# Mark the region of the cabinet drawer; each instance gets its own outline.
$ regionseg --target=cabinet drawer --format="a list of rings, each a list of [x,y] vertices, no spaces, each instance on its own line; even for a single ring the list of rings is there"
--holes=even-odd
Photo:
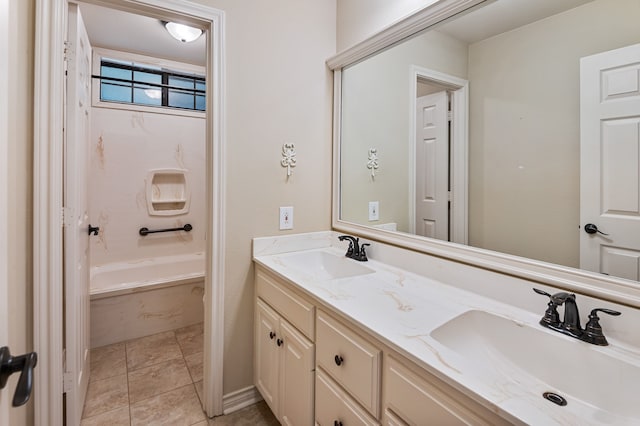
[[[334,426],[340,424],[346,426],[369,425],[378,425],[378,423],[367,413],[338,385],[321,369],[316,369],[316,425],[325,426]]]
[[[316,329],[317,334],[316,343],[316,361],[325,371],[341,385],[374,416],[378,419],[380,406],[379,402],[380,378],[380,350],[364,339],[323,312],[318,311]]]
[[[314,339],[314,319],[315,307],[310,303],[293,294],[275,279],[258,267],[256,269],[256,289],[257,295],[265,301],[307,337],[313,341]]]
[[[386,409],[383,416],[382,425],[385,426],[407,426],[407,424],[395,415],[388,409]]]
[[[399,418],[408,425],[423,425],[427,420],[430,424],[445,425],[500,425],[509,423],[458,391],[425,372],[419,375],[392,357],[386,357],[385,362],[384,393],[385,403],[385,413],[391,412],[391,416],[385,416],[390,425],[401,424]]]

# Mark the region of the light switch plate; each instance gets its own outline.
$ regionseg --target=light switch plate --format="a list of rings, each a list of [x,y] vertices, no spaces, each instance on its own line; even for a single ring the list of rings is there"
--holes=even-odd
[[[379,202],[377,201],[371,201],[370,200],[368,209],[369,213],[368,215],[369,221],[375,221],[379,220]]]
[[[293,229],[293,209],[292,205],[287,207],[280,207],[280,213],[279,218],[280,225],[279,230],[288,230]]]

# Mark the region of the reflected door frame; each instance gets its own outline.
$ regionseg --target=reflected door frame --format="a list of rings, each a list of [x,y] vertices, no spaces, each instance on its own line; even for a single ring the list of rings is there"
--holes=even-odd
[[[468,115],[468,81],[463,79],[419,66],[413,65],[411,69],[409,105],[410,126],[409,133],[409,153],[416,153],[416,104],[418,79],[442,86],[451,92],[451,121],[450,186],[451,195],[450,200],[450,228],[449,241],[462,244],[468,244]],[[409,174],[409,216],[410,232],[415,234],[415,224],[416,172],[415,159],[411,155],[408,166]]]

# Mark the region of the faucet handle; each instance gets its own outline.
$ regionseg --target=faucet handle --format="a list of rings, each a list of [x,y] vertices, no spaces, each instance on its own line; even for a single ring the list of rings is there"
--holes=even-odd
[[[621,312],[608,309],[604,308],[597,308],[592,310],[589,316],[589,317],[593,316],[597,318],[597,312],[601,312],[614,316],[620,316]]]
[[[360,245],[360,252],[357,260],[362,261],[366,261],[368,260],[365,249],[366,246],[370,246],[372,244],[366,243],[364,243]]]
[[[597,308],[592,310],[589,316],[589,320],[585,327],[586,338],[587,338],[589,342],[597,345],[604,346],[609,345],[602,331],[599,321],[598,312],[602,312],[613,316],[617,316],[621,315],[621,312],[603,308]]]
[[[533,287],[534,292],[549,297],[549,301],[544,316],[540,321],[540,324],[546,327],[555,327],[559,326],[560,322],[560,318],[557,309],[558,303],[555,301],[554,296],[542,290]]]
[[[539,289],[535,288],[533,288],[534,292],[538,293],[538,294],[546,296],[550,298],[553,296],[551,294]]]

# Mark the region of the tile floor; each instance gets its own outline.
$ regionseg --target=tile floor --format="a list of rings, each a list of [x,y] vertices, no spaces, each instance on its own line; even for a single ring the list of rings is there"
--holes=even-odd
[[[203,366],[203,323],[187,327],[95,349],[91,351],[91,376],[83,414],[82,426],[107,425],[111,426],[166,425],[176,426],[235,425],[279,425],[264,402],[246,408],[230,415],[208,420],[202,410],[200,399],[202,394]]]

